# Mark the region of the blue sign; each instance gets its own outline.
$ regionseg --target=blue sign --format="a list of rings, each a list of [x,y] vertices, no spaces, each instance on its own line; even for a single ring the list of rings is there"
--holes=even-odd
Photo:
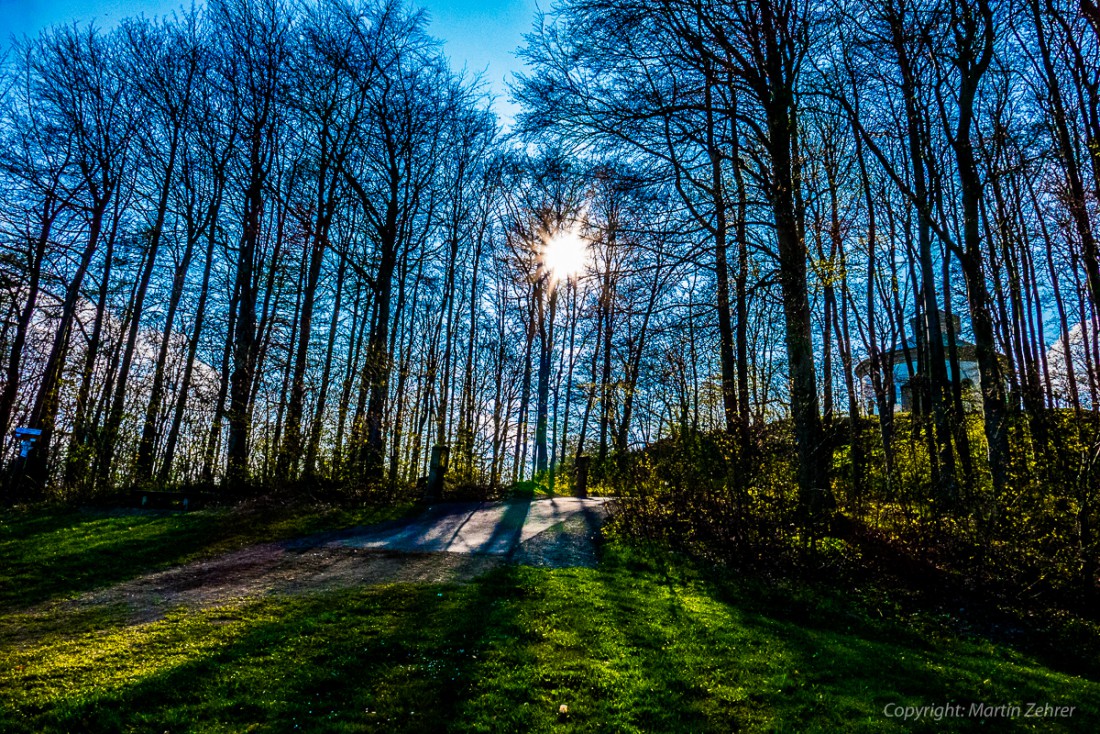
[[[37,439],[42,433],[42,429],[21,427],[15,429],[15,435],[20,441],[20,449],[19,458],[27,458],[32,450]]]

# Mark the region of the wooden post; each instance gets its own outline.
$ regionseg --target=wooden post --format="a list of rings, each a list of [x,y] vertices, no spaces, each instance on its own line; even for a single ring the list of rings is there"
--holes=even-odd
[[[574,470],[574,496],[581,498],[585,498],[589,495],[587,489],[590,461],[590,457],[586,455],[576,456]]]
[[[444,483],[444,478],[447,470],[449,458],[449,447],[438,443],[432,449],[430,468],[425,491],[425,500],[434,501],[441,499]]]

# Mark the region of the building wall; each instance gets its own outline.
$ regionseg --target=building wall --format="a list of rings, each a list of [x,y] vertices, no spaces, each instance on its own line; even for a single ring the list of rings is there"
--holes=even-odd
[[[980,400],[977,396],[976,388],[980,383],[979,373],[977,363],[973,361],[961,360],[959,364],[963,387],[964,406],[969,410],[980,408]],[[896,410],[903,412],[908,412],[912,410],[912,402],[908,383],[910,379],[909,369],[904,359],[895,363],[893,371]],[[864,404],[869,414],[876,414],[877,410],[871,381],[869,377],[862,378],[864,398]],[[954,379],[950,364],[947,364],[948,379]]]

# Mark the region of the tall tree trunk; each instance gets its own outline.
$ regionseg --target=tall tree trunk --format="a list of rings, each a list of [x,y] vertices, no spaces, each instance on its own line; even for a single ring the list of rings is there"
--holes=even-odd
[[[260,236],[261,219],[264,209],[263,191],[266,174],[263,151],[262,122],[253,125],[249,146],[249,164],[247,185],[245,191],[245,209],[242,232],[238,250],[235,291],[236,298],[232,345],[232,370],[229,382],[228,432],[227,445],[226,485],[236,489],[249,482],[249,439],[251,420],[249,409],[254,381],[255,362],[257,354],[256,331],[257,324],[255,268]]]
[[[714,68],[709,59],[704,59],[704,100],[706,145],[710,166],[710,186],[711,200],[714,210],[713,237],[714,241],[721,378],[721,387],[726,431],[731,435],[736,435],[738,428],[738,414],[736,368],[734,358],[734,342],[730,303],[729,270],[727,254],[728,244],[728,216],[721,151],[717,140],[715,106],[713,98]],[[740,166],[739,161],[735,161],[735,166]]]
[[[153,476],[153,468],[162,404],[164,400],[166,367],[176,314],[182,297],[184,286],[193,256],[195,239],[189,238],[182,256],[174,273],[165,323],[157,355],[149,402],[146,409],[135,467],[135,476],[140,481]]]
[[[455,307],[456,270],[459,246],[458,222],[451,221],[448,254],[442,293],[443,299],[440,309],[441,316],[445,317],[446,327],[442,334],[443,346],[438,393],[439,406],[437,416],[436,443],[441,445],[447,443],[450,406],[449,396],[452,388],[452,353],[456,330],[454,325]]]
[[[309,233],[310,245],[308,249],[308,271],[303,292],[302,308],[299,320],[299,330],[286,417],[285,438],[279,453],[277,475],[284,480],[296,479],[303,450],[301,425],[305,398],[305,375],[308,362],[308,350],[312,335],[312,325],[316,294],[328,241],[328,233],[335,210],[336,201],[333,189],[336,179],[330,175],[330,164],[328,148],[327,124],[321,133],[320,163],[315,200],[317,210],[315,221]]]
[[[215,467],[221,436],[226,405],[232,378],[231,374],[233,347],[235,340],[236,327],[238,292],[235,284],[231,296],[228,311],[229,316],[222,354],[218,395],[215,400],[214,410],[203,456],[202,481],[208,484],[213,481]]]
[[[89,418],[91,394],[96,364],[99,354],[110,292],[110,282],[114,257],[114,246],[120,220],[118,200],[116,196],[112,229],[107,239],[93,329],[88,344],[74,411],[73,430],[66,457],[65,482],[68,487],[76,487],[84,483],[90,483],[94,478],[89,470],[91,456],[87,445],[93,426]],[[103,219],[104,212],[97,209],[91,216]]]
[[[958,99],[958,122],[953,144],[958,169],[963,217],[963,245],[965,250],[960,260],[966,283],[983,401],[985,433],[989,449],[989,463],[995,491],[999,497],[1006,486],[1007,476],[1006,472],[1009,455],[1007,413],[1003,379],[996,347],[989,299],[983,266],[982,241],[979,218],[982,198],[982,183],[975,158],[971,136],[975,100],[980,80],[993,56],[994,27],[993,14],[986,0],[977,0],[976,7],[966,9],[960,19],[961,29],[957,35],[959,57],[956,61],[961,77]]]
[[[43,201],[40,219],[39,233],[36,239],[30,260],[26,300],[20,314],[6,367],[6,377],[3,390],[0,394],[0,438],[9,435],[11,418],[19,388],[20,369],[26,340],[36,307],[39,294],[43,261],[54,222],[60,210],[56,196],[49,192]]]
[[[336,287],[329,327],[325,361],[310,429],[305,458],[304,474],[307,478],[314,475],[318,455],[331,377],[336,339],[341,311],[347,260],[342,256],[336,278]]]
[[[61,316],[42,375],[29,420],[30,427],[42,430],[26,468],[25,477],[31,485],[26,488],[33,492],[43,490],[48,479],[49,461],[53,431],[59,404],[59,392],[70,336],[85,275],[98,246],[100,232],[94,222],[102,220],[93,217],[93,226],[74,273],[67,287],[61,311]]]
[[[607,460],[609,431],[613,404],[613,391],[611,383],[612,369],[612,344],[616,281],[613,272],[617,243],[617,217],[614,213],[609,216],[605,264],[600,293],[602,320],[597,321],[603,324],[601,353],[602,367],[599,384],[600,388],[599,440],[598,459],[601,465]]]
[[[385,452],[384,413],[388,393],[392,358],[389,349],[390,314],[393,276],[397,261],[397,192],[395,186],[386,216],[386,225],[380,233],[380,260],[375,282],[375,317],[367,346],[367,357],[363,378],[369,386],[369,397],[366,409],[365,424],[366,435],[358,453],[362,476],[369,481],[381,482]]]
[[[295,355],[303,310],[304,279],[308,277],[306,273],[307,268],[299,268],[298,279],[295,290],[295,304],[292,313],[291,331],[287,345],[287,354],[284,362],[281,383],[282,387],[277,408],[274,432],[265,455],[264,482],[271,478],[268,469],[268,460],[274,454],[276,465],[275,477],[285,480],[290,478],[287,466],[279,466],[279,462],[284,460],[282,436],[284,421],[290,401],[288,397],[288,389],[293,383],[291,372],[297,361]],[[299,435],[297,450],[300,454],[300,436]],[[268,335],[276,331],[273,325]],[[277,312],[277,301],[273,315]],[[262,374],[262,363],[259,367]],[[298,417],[300,429],[300,413]]]
[[[829,196],[829,223],[828,230],[830,242],[828,278],[826,289],[826,305],[831,303],[833,324],[848,400],[849,447],[851,460],[850,481],[855,502],[858,506],[864,495],[865,452],[859,428],[859,404],[853,366],[849,317],[849,306],[851,298],[848,288],[847,263],[843,248],[839,199],[839,185],[836,147],[831,145],[823,157]],[[836,289],[839,289],[842,304],[838,312],[836,300]],[[872,267],[870,277],[874,278]]]
[[[867,214],[867,269],[865,301],[866,305],[868,362],[870,367],[869,372],[877,409],[879,430],[883,446],[887,496],[891,496],[894,479],[894,401],[893,364],[888,361],[889,357],[880,349],[875,291],[878,275],[877,252],[877,232],[876,209],[861,136],[853,129],[855,149]]]
[[[807,519],[813,523],[826,516],[836,507],[828,476],[828,455],[819,407],[812,334],[812,321],[807,289],[807,253],[795,204],[801,182],[795,176],[795,133],[797,122],[792,73],[786,65],[778,34],[766,33],[765,52],[768,79],[772,80],[769,99],[761,100],[764,104],[770,161],[769,195],[775,222],[779,262],[779,276],[786,329],[786,345],[791,393],[791,406],[798,457],[798,476],[800,506]],[[774,15],[775,9],[769,1],[760,4],[764,29],[776,29],[782,21]]]
[[[558,289],[544,277],[536,294],[538,315],[539,357],[537,384],[535,445],[535,468],[536,476],[542,476],[548,469],[548,445],[550,376],[553,351],[553,338]],[[549,285],[549,295],[545,294]]]
[[[650,320],[656,306],[662,280],[662,262],[659,254],[653,274],[653,279],[637,337],[629,350],[627,368],[624,376],[623,405],[619,429],[616,433],[616,450],[621,453],[626,453],[628,446],[636,388],[641,370],[641,366],[646,347]]]
[[[749,259],[747,224],[748,200],[745,184],[740,149],[740,137],[736,115],[736,95],[734,101],[733,128],[731,132],[734,182],[737,188],[737,220],[735,228],[738,260],[737,273],[735,278],[737,323],[736,328],[736,358],[739,429],[739,482],[747,484],[747,473],[753,462],[755,450],[750,429],[750,389],[749,385],[750,363],[748,344],[748,293]]]
[[[462,409],[458,435],[458,466],[465,471],[467,479],[473,480],[475,425],[476,393],[475,376],[477,368],[477,340],[480,306],[479,276],[484,236],[484,229],[476,239],[473,255],[473,268],[471,281],[469,305],[470,310],[462,391],[461,396]]]
[[[195,311],[195,319],[188,345],[188,351],[183,373],[179,386],[172,421],[165,443],[165,452],[158,476],[160,483],[165,484],[169,480],[188,399],[188,394],[193,376],[197,353],[205,320],[210,278],[214,257],[217,229],[216,225],[217,215],[220,210],[224,181],[219,178],[206,219],[206,230],[207,243],[200,295]]]
[[[363,318],[362,300],[365,288],[362,280],[357,280],[356,295],[352,311],[352,328],[348,345],[348,356],[338,409],[332,461],[334,476],[341,474],[344,451],[343,442],[357,367],[365,340],[364,336],[367,331],[367,319]],[[367,312],[373,311],[373,302],[366,307]]]
[[[125,409],[127,394],[126,390],[138,339],[146,296],[158,255],[166,217],[169,197],[174,180],[174,171],[179,141],[177,129],[169,144],[168,158],[158,202],[154,224],[149,234],[148,251],[134,302],[129,332],[119,372],[112,406],[105,425],[102,451],[99,460],[99,481],[105,486],[112,485],[113,462],[118,440],[118,434]]]
[[[526,464],[527,428],[531,387],[533,343],[537,332],[537,328],[534,299],[528,299],[528,325],[525,344],[521,393],[516,425],[517,431],[513,461],[512,478],[513,483],[522,480],[522,470]]]

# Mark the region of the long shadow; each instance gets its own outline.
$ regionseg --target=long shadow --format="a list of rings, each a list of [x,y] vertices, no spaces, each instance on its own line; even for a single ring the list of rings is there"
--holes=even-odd
[[[587,531],[593,536],[596,541],[596,546],[597,552],[601,548],[603,536],[601,530],[603,526],[610,517],[614,509],[608,501],[598,505],[586,502],[581,505],[581,517],[583,518]]]
[[[485,502],[457,502],[453,503],[439,503],[431,506],[416,515],[395,519],[369,525],[363,525],[335,531],[328,531],[282,542],[283,547],[289,550],[311,550],[331,543],[359,539],[368,536],[378,540],[389,538],[403,537],[406,545],[414,546],[422,544],[431,531],[450,518],[461,517],[462,519],[454,528],[449,542],[454,540],[469,521],[475,511],[484,506]],[[412,531],[417,528],[423,529],[418,533]]]
[[[506,557],[511,561],[519,546],[522,530],[531,509],[533,499],[520,499],[507,502],[505,512],[497,523],[489,537],[479,548],[479,552],[491,553],[499,544],[504,544]]]
[[[525,535],[510,557],[513,562],[555,568],[583,567],[588,568],[596,567],[600,561],[602,549],[602,526],[606,516],[604,508],[593,502],[576,503],[575,498],[545,499],[537,511],[544,521],[539,524],[542,529],[534,533]],[[547,513],[547,505],[552,512]]]
[[[35,508],[25,511],[0,510],[0,612],[17,612],[50,600],[116,584],[171,567],[197,557],[207,557],[300,532],[305,528],[333,521],[329,515],[308,513],[291,517],[282,510],[209,509],[188,513],[170,511],[120,510],[115,511]],[[391,510],[378,509],[380,516]]]
[[[1044,731],[1093,731],[1100,711],[1100,688],[1094,682],[1059,680],[1037,660],[953,636],[924,637],[894,625],[857,618],[851,609],[814,606],[795,598],[778,596],[765,603],[725,590],[723,594],[705,582],[650,574],[648,579],[601,568],[615,622],[599,627],[616,631],[642,670],[626,677],[651,674],[664,679],[663,689],[675,693],[664,700],[687,721],[692,714],[704,714],[703,720],[683,730],[724,732],[763,727],[770,731],[912,731],[915,723],[889,719],[882,714],[885,704],[925,705],[946,703],[1048,701],[1055,705],[1078,705],[1078,719],[1039,722]],[[967,718],[950,721],[928,721],[915,725],[917,731],[970,731],[992,726],[1005,731],[1032,730],[1032,720],[988,721]],[[675,729],[657,724],[651,730]]]
[[[130,515],[115,515],[67,510],[26,516],[5,513],[0,526],[0,610],[22,609],[47,600],[131,579],[145,572],[169,566],[218,542],[230,534],[231,528],[225,517],[195,514],[184,516],[173,513],[145,513]]]
[[[210,611],[149,628],[149,639],[101,637],[93,644],[123,647],[105,663],[149,670],[142,677],[83,678],[84,690],[55,686],[63,679],[37,676],[29,682],[63,691],[54,702],[22,704],[14,691],[0,711],[0,731],[49,731],[190,730],[200,726],[217,730],[434,732],[439,731],[541,731],[556,728],[589,731],[946,731],[977,729],[979,722],[937,722],[924,728],[882,718],[888,696],[905,703],[940,703],[965,696],[1060,701],[1059,680],[1026,659],[1005,659],[977,644],[896,634],[894,626],[853,618],[847,608],[779,592],[763,598],[750,587],[660,570],[633,571],[613,554],[602,568],[554,571],[509,566],[467,585],[402,585],[258,602],[238,610]],[[1081,698],[1078,719],[1039,722],[1042,729],[1086,732],[1097,719],[1097,688],[1075,688]],[[558,702],[571,703],[574,718],[555,718]],[[1023,729],[1026,722],[994,722],[996,730]]]
[[[0,729],[14,733],[62,731],[113,732],[126,730],[181,731],[193,729],[291,731],[443,732],[455,719],[471,685],[476,656],[484,648],[493,589],[479,584],[451,586],[405,584],[386,588],[324,594],[301,599],[261,602],[226,614],[221,620],[214,611],[189,619],[183,660],[178,649],[158,650],[158,641],[139,644],[132,666],[148,666],[150,673],[130,682],[67,692],[48,706],[34,705],[0,709]]]

